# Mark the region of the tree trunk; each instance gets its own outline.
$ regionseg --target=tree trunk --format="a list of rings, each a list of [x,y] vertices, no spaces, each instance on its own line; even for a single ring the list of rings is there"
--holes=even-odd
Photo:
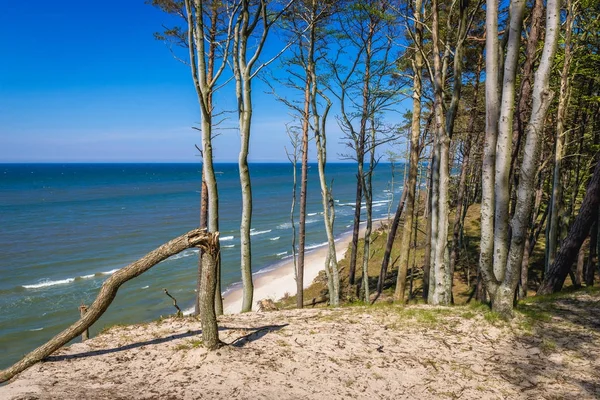
[[[370,153],[369,168],[365,177],[363,184],[365,191],[366,215],[366,227],[364,237],[362,276],[362,283],[364,294],[364,300],[368,303],[370,299],[369,283],[368,276],[368,267],[370,255],[370,249],[372,229],[372,182],[373,170],[375,166],[375,129],[373,126],[370,148]]]
[[[516,198],[515,191],[518,184],[518,174],[516,173],[519,151],[527,122],[530,109],[534,64],[537,58],[537,51],[543,24],[544,5],[543,0],[533,0],[534,2],[530,17],[531,22],[525,52],[525,61],[522,71],[520,75],[521,79],[518,101],[513,122],[513,137],[510,174],[511,188],[511,197],[512,203],[511,212],[514,213]]]
[[[550,268],[537,292],[538,295],[548,294],[560,291],[577,255],[582,244],[588,235],[591,227],[598,219],[600,204],[600,161],[596,165],[593,175],[588,185],[584,199],[578,214],[573,223],[566,238],[562,242],[560,249],[553,264]]]
[[[349,268],[349,281],[350,285],[355,285],[355,278],[357,258],[360,225],[361,209],[363,194],[363,169],[364,159],[361,150],[357,149],[357,177],[355,203],[351,249],[351,254]],[[364,149],[364,144],[363,142],[361,149]]]
[[[423,58],[421,51],[415,50],[412,64],[413,74],[413,105],[411,127],[410,152],[408,178],[402,192],[406,192],[406,210],[400,245],[399,254],[398,272],[394,300],[404,305],[406,280],[411,248],[410,244],[413,228],[415,197],[419,159],[419,146],[421,115],[422,78]],[[419,48],[422,46],[422,33],[421,16],[422,0],[415,0],[414,7],[414,38],[415,46]]]
[[[437,234],[432,242],[433,264],[433,276],[430,276],[430,290],[431,304],[438,305],[451,304],[452,277],[450,276],[448,238],[449,188],[449,154],[450,138],[448,134],[443,107],[443,89],[442,70],[439,45],[439,17],[437,0],[432,0],[432,9],[433,25],[432,32],[434,67],[434,77],[435,111],[437,146],[439,153],[438,176],[437,222]]]
[[[427,205],[426,205],[424,218],[426,223],[426,234],[424,250],[423,269],[424,269],[422,299],[427,302],[429,299],[429,290],[431,270],[431,247],[433,230],[433,226],[431,218],[432,212],[432,197],[433,175],[433,159],[434,153],[432,150],[431,161],[428,166],[429,173],[427,179]]]
[[[523,160],[520,171],[520,179],[517,191],[517,202],[514,215],[511,222],[512,234],[506,270],[505,277],[497,293],[492,295],[492,309],[506,318],[511,318],[515,291],[519,280],[524,250],[524,246],[531,214],[535,175],[538,170],[541,136],[548,109],[553,95],[549,88],[549,80],[559,35],[559,23],[560,5],[559,0],[549,0],[547,4],[546,25],[546,36],[540,64],[535,75],[532,112],[528,127]]]
[[[297,305],[298,309],[303,307],[303,300],[298,299],[303,297],[304,264],[305,254],[306,232],[306,208],[307,198],[308,152],[309,118],[310,96],[310,78],[307,73],[306,79],[304,111],[302,129],[302,150],[301,173],[300,203],[299,206],[299,237],[298,252]]]
[[[485,288],[494,293],[499,283],[494,273],[493,264],[494,240],[495,168],[496,149],[498,130],[499,106],[499,89],[498,80],[499,76],[498,15],[498,0],[486,0],[486,78],[485,82],[486,104],[486,123],[482,164],[481,203],[481,231],[479,269]]]
[[[206,182],[202,177],[201,188],[201,195],[200,218],[200,223],[199,228],[202,229],[207,228],[208,214],[208,194]],[[202,258],[203,254],[202,249],[199,249],[198,256],[198,274],[196,292],[196,299],[195,310],[194,314],[199,316],[200,312],[200,296],[201,290],[202,268]]]
[[[250,233],[252,214],[252,192],[248,161],[249,142],[252,113],[251,86],[250,75],[242,74],[244,83],[242,88],[243,110],[240,114],[239,118],[241,145],[239,156],[239,170],[242,198],[242,211],[240,227],[240,246],[241,255],[240,262],[243,290],[241,312],[248,312],[252,310],[253,296],[253,291],[251,249],[251,237]]]
[[[385,280],[386,277],[392,250],[395,238],[401,217],[404,208],[406,196],[406,190],[403,189],[401,197],[388,233],[386,244],[379,276],[377,286],[377,292],[379,296],[382,293]]]
[[[494,255],[493,268],[496,279],[503,280],[505,274],[506,264],[509,248],[509,228],[508,224],[509,218],[510,190],[509,177],[511,161],[512,133],[516,79],[523,19],[526,0],[511,0],[510,5],[510,21],[506,57],[504,68],[497,144],[496,145],[495,178],[494,244]]]
[[[578,253],[575,273],[573,283],[574,287],[578,288],[582,287],[584,270],[585,258],[585,253],[586,241],[589,246],[590,240],[586,239],[580,248]]]
[[[598,248],[599,238],[598,219],[594,224],[591,230],[589,252],[589,254],[586,266],[585,276],[585,280],[586,286],[593,286],[594,282],[594,278],[595,270],[598,265]]]
[[[212,97],[215,89],[215,85],[223,70],[227,56],[226,51],[221,65],[216,72],[214,71],[215,61],[215,40],[218,9],[213,7],[210,16],[211,28],[208,38],[204,29],[204,14],[202,0],[184,0],[185,15],[187,22],[187,37],[191,74],[200,108],[201,120],[202,154],[202,178],[206,185],[206,196],[208,200],[208,219],[207,224],[209,232],[215,233],[219,231],[218,198],[218,192],[217,183],[214,171],[212,145]],[[214,300],[217,315],[221,315],[223,311],[220,277],[220,257],[217,262],[216,284],[218,296]],[[204,42],[210,43],[207,52]],[[225,47],[229,49],[229,44]]]
[[[565,129],[565,120],[570,98],[570,84],[569,80],[570,70],[570,65],[572,56],[571,41],[574,16],[574,11],[570,1],[567,1],[568,13],[566,24],[565,49],[563,68],[561,73],[560,90],[558,105],[557,116],[555,151],[554,167],[552,193],[550,205],[551,209],[549,216],[549,225],[546,249],[545,272],[555,259],[558,242],[559,208],[562,201],[563,187],[561,182],[562,164],[565,151],[566,134]]]
[[[467,137],[465,138],[463,150],[463,159],[461,165],[457,197],[457,202],[453,226],[453,233],[452,246],[450,258],[450,269],[454,273],[459,256],[461,240],[460,239],[463,228],[463,224],[465,212],[468,207],[468,199],[466,199],[467,177],[470,168],[471,156],[471,149],[475,127],[477,112],[479,86],[479,82],[482,69],[483,54],[480,53],[474,81],[473,102],[467,128]]]
[[[145,272],[165,259],[191,247],[200,247],[206,252],[204,257],[215,259],[218,255],[219,249],[218,234],[208,233],[199,229],[195,229],[164,244],[147,254],[140,259],[122,268],[109,277],[103,284],[97,297],[82,318],[43,345],[29,353],[21,360],[12,366],[0,372],[0,383],[5,382],[21,372],[47,357],[64,345],[81,334],[102,316],[114,299],[120,286]],[[213,315],[205,316],[202,322],[204,344],[210,348],[215,344],[204,337],[204,329],[210,330],[217,325],[213,309]],[[215,293],[210,298],[210,292],[206,292],[205,298],[211,307]],[[203,279],[207,272],[215,269],[204,266],[203,271]],[[218,342],[218,334],[215,328],[216,339]],[[206,279],[201,282],[205,283]]]

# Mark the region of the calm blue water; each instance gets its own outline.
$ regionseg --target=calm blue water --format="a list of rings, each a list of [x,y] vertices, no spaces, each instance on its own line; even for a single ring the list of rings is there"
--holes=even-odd
[[[0,164],[0,355],[0,368],[6,367],[78,319],[79,303],[91,304],[107,276],[172,238],[198,226],[199,216],[200,164]],[[187,250],[161,263],[122,287],[110,308],[92,329],[92,336],[106,325],[148,321],[173,312],[172,303],[161,290],[166,287],[184,309],[193,306],[197,258],[194,250]],[[291,255],[291,225],[289,221],[292,164],[253,164],[251,168],[254,201],[253,228],[253,269],[257,271],[275,267]],[[239,281],[239,223],[241,204],[237,164],[220,164],[216,166],[220,197],[220,211],[223,290]],[[352,221],[355,184],[355,164],[330,164],[327,169],[328,179],[333,181],[333,193],[336,200],[336,234],[347,232]],[[307,231],[307,247],[312,250],[325,242],[316,164],[310,168]],[[374,217],[387,215],[391,195],[390,188],[391,173],[389,164],[380,164],[374,175]],[[394,192],[399,193],[403,175],[398,171]]]

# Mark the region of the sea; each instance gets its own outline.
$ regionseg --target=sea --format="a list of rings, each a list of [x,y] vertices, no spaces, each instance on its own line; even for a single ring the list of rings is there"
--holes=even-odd
[[[79,319],[79,304],[91,305],[107,277],[167,241],[197,227],[199,222],[201,164],[128,164],[0,164],[0,369],[10,366],[24,355]],[[171,301],[162,290],[166,288],[188,314],[193,310],[197,270],[197,250],[188,249],[166,260],[122,286],[111,306],[91,328],[90,335],[95,335],[106,326],[147,322],[176,312]],[[292,226],[290,219],[293,164],[250,164],[253,194],[252,241],[252,262],[254,274],[259,274],[276,268],[290,258],[292,253]],[[237,164],[216,164],[219,197],[222,258],[222,288],[225,292],[240,283],[239,223],[241,212],[241,197]],[[356,177],[356,163],[339,163],[327,165],[327,179],[332,185],[336,208],[335,233],[340,235],[350,230],[353,218]],[[402,167],[379,163],[374,174],[374,218],[381,218],[394,213],[402,188]],[[308,182],[306,250],[310,251],[325,245],[326,239],[323,220],[317,164],[310,164]]]

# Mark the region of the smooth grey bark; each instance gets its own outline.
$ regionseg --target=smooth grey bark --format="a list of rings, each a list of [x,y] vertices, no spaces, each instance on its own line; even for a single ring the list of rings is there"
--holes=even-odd
[[[238,160],[239,175],[242,197],[242,205],[240,227],[240,263],[243,291],[241,312],[248,312],[252,310],[253,294],[253,288],[251,258],[251,238],[250,234],[252,215],[252,189],[248,162],[249,144],[253,109],[252,100],[252,64],[248,65],[247,53],[249,40],[260,19],[266,17],[266,4],[261,1],[252,14],[249,2],[242,1],[240,11],[234,28],[233,51],[233,68],[236,85],[236,91],[239,131],[240,135],[240,150]],[[260,45],[255,54],[259,54],[262,49],[262,45]],[[262,33],[266,36],[268,29]]]
[[[504,278],[509,241],[509,227],[510,183],[509,178],[512,152],[513,120],[515,105],[515,92],[522,27],[526,0],[510,0],[510,18],[508,38],[504,66],[503,79],[500,108],[500,114],[498,122],[498,136],[496,146],[495,175],[494,245],[494,258],[493,263],[495,276],[500,282]]]
[[[271,27],[290,6],[291,1],[275,14],[267,9],[268,1],[260,0],[256,4],[243,0],[237,3],[237,18],[234,25],[232,58],[233,72],[236,84],[236,93],[239,129],[240,135],[240,150],[238,159],[240,182],[242,197],[242,210],[240,226],[240,264],[243,289],[241,312],[251,311],[253,299],[252,262],[251,249],[252,191],[248,159],[253,110],[252,93],[252,80],[268,62],[260,65],[256,64],[264,48]],[[258,25],[261,31],[255,36]],[[249,53],[249,46],[253,47]]]
[[[498,80],[499,70],[498,65],[499,61],[498,48],[498,0],[486,0],[486,75],[485,85],[486,101],[486,121],[482,164],[481,203],[481,231],[479,269],[485,285],[489,291],[495,291],[499,282],[494,273],[493,262],[494,240],[495,171],[496,148],[498,132],[499,104],[499,89]]]
[[[417,186],[417,176],[419,160],[419,140],[421,132],[421,108],[423,56],[421,51],[423,30],[421,18],[422,0],[415,0],[413,16],[414,30],[413,36],[414,44],[416,48],[412,62],[413,78],[413,105],[411,127],[409,164],[408,175],[403,189],[406,193],[406,210],[399,251],[398,272],[394,300],[404,305],[406,280],[411,248],[410,243],[413,227],[416,186]]]
[[[290,209],[290,220],[292,232],[291,252],[294,265],[294,275],[296,282],[296,287],[297,291],[296,296],[296,304],[297,308],[303,308],[303,292],[304,288],[303,281],[304,268],[300,269],[297,257],[296,241],[297,237],[296,224],[295,219],[297,196],[297,169],[299,148],[301,140],[300,139],[300,135],[294,130],[288,126],[286,126],[293,150],[291,154],[286,150],[287,156],[292,166],[292,199]]]
[[[559,0],[548,0],[546,14],[546,32],[543,50],[539,66],[535,74],[533,96],[532,112],[528,127],[523,160],[520,170],[520,179],[517,191],[517,201],[514,215],[511,221],[512,234],[507,262],[505,277],[499,288],[492,296],[492,309],[507,319],[513,315],[513,302],[520,275],[526,237],[531,214],[535,175],[538,169],[541,140],[541,134],[553,94],[549,87],[549,79],[559,37],[560,5]]]
[[[538,57],[537,50],[543,25],[544,17],[544,5],[543,0],[533,0],[533,7],[530,13],[529,19],[531,22],[525,50],[525,61],[520,74],[521,84],[520,82],[519,96],[513,120],[513,138],[510,175],[511,187],[511,212],[514,213],[516,198],[515,192],[518,182],[517,164],[519,159],[519,154],[530,112],[533,74],[534,70],[534,64]]]
[[[433,261],[433,273],[430,277],[430,290],[431,304],[438,305],[450,304],[452,295],[451,291],[452,287],[449,264],[448,232],[449,194],[449,155],[450,137],[447,130],[445,114],[443,108],[443,90],[442,69],[439,45],[439,16],[437,0],[432,0],[432,30],[434,73],[434,101],[436,128],[437,148],[439,152],[437,191],[437,236],[432,243]]]
[[[339,273],[334,235],[333,231],[334,215],[334,202],[331,192],[331,188],[327,185],[325,169],[327,160],[326,151],[326,136],[325,125],[331,104],[330,100],[326,98],[326,105],[322,115],[318,112],[317,105],[317,85],[316,72],[313,63],[313,67],[310,71],[312,76],[312,84],[311,99],[315,140],[317,151],[317,159],[324,221],[328,244],[328,251],[325,269],[328,281],[330,305],[338,308],[340,299],[340,286]]]
[[[565,27],[564,56],[563,67],[561,73],[560,88],[557,113],[554,166],[553,175],[552,193],[550,203],[550,209],[548,231],[548,236],[546,242],[546,249],[545,272],[547,272],[549,267],[554,261],[557,249],[558,242],[559,220],[559,210],[563,195],[563,186],[561,183],[562,165],[565,151],[566,134],[565,129],[565,120],[570,98],[570,66],[572,58],[572,31],[574,19],[574,8],[570,0],[567,0],[568,13]]]
[[[208,232],[219,232],[219,204],[217,183],[213,163],[212,136],[212,119],[213,115],[212,98],[217,83],[225,67],[229,49],[231,25],[226,28],[225,40],[222,58],[219,65],[216,69],[214,47],[206,48],[206,41],[216,41],[216,26],[205,27],[204,18],[204,2],[200,0],[185,0],[186,17],[188,26],[187,35],[191,72],[200,107],[201,119],[202,152],[203,162],[203,179],[206,183],[208,199]],[[221,315],[223,311],[220,278],[220,257],[215,264],[217,270],[215,274],[216,284],[215,309],[217,315]],[[219,12],[218,8],[212,5],[211,14],[213,24],[216,20],[215,14]]]

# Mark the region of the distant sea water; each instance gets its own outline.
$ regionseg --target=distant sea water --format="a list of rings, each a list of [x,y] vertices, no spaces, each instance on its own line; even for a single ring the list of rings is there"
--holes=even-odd
[[[5,368],[77,320],[79,316],[78,307],[82,302],[90,306],[107,276],[167,241],[198,226],[199,217],[201,164],[0,164],[0,355],[0,368]],[[122,286],[110,308],[91,329],[92,336],[108,324],[145,322],[174,312],[171,300],[164,295],[163,288],[167,288],[182,308],[191,309],[194,303],[197,260],[197,251],[189,249],[166,260],[141,276]],[[253,197],[252,246],[253,269],[256,273],[274,268],[291,256],[291,236],[290,209],[292,185],[292,164],[251,164]],[[241,199],[237,164],[216,164],[219,191],[222,258],[222,285],[223,291],[240,281],[239,260],[239,227]],[[333,182],[333,193],[336,203],[336,235],[349,231],[353,219],[356,175],[356,164],[340,163],[327,165],[328,180]],[[401,170],[397,169],[394,188],[391,187],[391,168],[389,164],[379,164],[374,175],[374,218],[387,216],[392,197],[391,214],[395,209],[403,179]],[[309,171],[309,192],[307,208],[307,249],[315,249],[325,243],[317,166],[311,165]]]

